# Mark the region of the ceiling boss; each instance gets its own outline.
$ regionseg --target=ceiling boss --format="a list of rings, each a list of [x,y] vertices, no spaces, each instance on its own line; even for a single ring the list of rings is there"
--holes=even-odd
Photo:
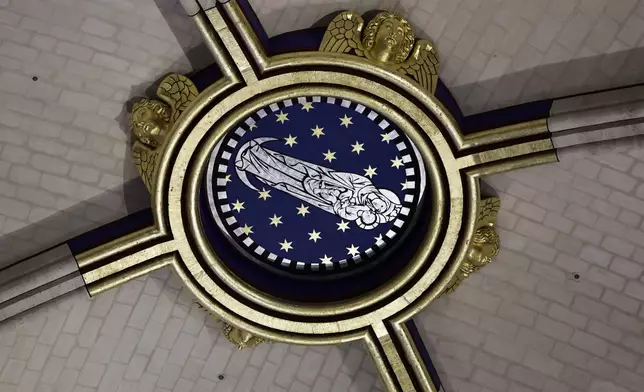
[[[365,57],[390,69],[398,72],[414,80],[433,94],[436,89],[439,67],[439,57],[432,43],[423,39],[416,41],[411,24],[405,19],[398,15],[388,12],[380,12],[364,27],[365,21],[357,12],[345,11],[335,17],[328,27],[320,47],[320,51],[343,53],[352,53],[358,56]]]
[[[293,40],[267,40],[280,54],[272,57],[253,18],[236,0],[221,0],[207,4],[184,1],[217,65],[193,73],[192,80],[174,73],[163,78],[155,97],[137,100],[131,110],[132,156],[145,185],[153,195],[148,226],[86,251],[76,258],[92,296],[155,269],[170,265],[208,313],[222,321],[224,335],[239,348],[253,347],[265,340],[301,344],[337,344],[361,340],[372,356],[384,387],[391,391],[437,391],[442,389],[411,318],[441,295],[451,293],[465,278],[491,262],[499,250],[499,238],[494,229],[500,199],[480,200],[480,176],[555,160],[542,128],[532,123],[509,132],[464,134],[442,100],[445,89],[438,89],[439,58],[433,43],[416,37],[408,20],[387,11],[366,15],[345,11],[334,17],[323,37],[313,28],[307,52],[293,46]]]

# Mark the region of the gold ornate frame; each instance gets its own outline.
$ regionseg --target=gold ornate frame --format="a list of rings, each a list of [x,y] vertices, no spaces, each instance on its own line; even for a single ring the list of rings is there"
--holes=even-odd
[[[410,79],[368,59],[339,53],[303,52],[268,57],[237,2],[229,1],[207,10],[200,10],[193,17],[224,76],[201,93],[177,120],[162,152],[152,192],[153,226],[81,254],[77,259],[89,292],[94,295],[163,266],[171,265],[204,307],[234,326],[267,339],[300,344],[334,344],[362,339],[373,357],[386,388],[392,391],[437,391],[420,356],[405,322],[442,294],[453,280],[466,256],[476,229],[480,197],[479,178],[485,175],[557,160],[544,119],[464,136],[450,114],[432,94]],[[347,301],[317,305],[284,302],[254,288],[231,273],[209,244],[201,227],[197,197],[199,185],[209,152],[231,127],[256,109],[269,103],[303,95],[333,95],[357,101],[386,114],[416,145],[427,166],[434,214],[422,244],[405,270],[377,289]]]

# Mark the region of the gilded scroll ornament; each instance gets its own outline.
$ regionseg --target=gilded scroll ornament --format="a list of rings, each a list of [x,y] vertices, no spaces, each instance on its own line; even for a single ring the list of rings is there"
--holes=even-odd
[[[433,94],[436,89],[439,67],[439,58],[433,44],[426,40],[416,40],[411,24],[405,19],[398,15],[388,12],[382,12],[378,14],[364,27],[365,21],[359,14],[351,11],[345,11],[336,16],[329,25],[320,46],[320,51],[343,53],[352,53],[358,56],[365,57],[396,72],[400,73],[417,82],[424,88]]]
[[[178,74],[171,74],[164,78],[157,90],[157,95],[161,100],[143,98],[134,104],[132,110],[130,118],[130,127],[135,139],[132,148],[132,156],[135,164],[148,190],[151,191],[161,150],[174,124],[180,115],[197,96],[198,91],[193,82],[186,77]]]
[[[479,215],[477,223],[477,228],[470,245],[467,255],[454,279],[449,284],[444,294],[450,294],[469,276],[492,262],[493,258],[498,255],[500,248],[500,239],[494,227],[500,207],[500,199],[495,197],[481,200],[479,208]]]

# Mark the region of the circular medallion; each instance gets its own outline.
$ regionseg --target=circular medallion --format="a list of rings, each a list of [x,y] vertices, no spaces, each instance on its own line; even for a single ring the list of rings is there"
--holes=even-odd
[[[272,339],[303,343],[349,341],[364,335],[364,327],[397,314],[406,318],[440,293],[455,271],[459,233],[465,224],[470,231],[474,224],[470,208],[463,209],[464,186],[469,196],[477,191],[470,180],[462,176],[447,135],[456,129],[451,119],[431,97],[391,85],[376,83],[362,76],[331,71],[302,70],[278,73],[222,97],[207,91],[183,116],[165,150],[159,170],[163,181],[158,184],[153,204],[168,207],[155,209],[155,218],[159,223],[159,233],[172,233],[176,271],[200,300],[214,312],[246,330]],[[289,256],[298,243],[283,234],[303,235],[305,244],[314,228],[325,239],[323,230],[298,224],[288,232],[281,230],[276,243],[264,245],[266,227],[253,227],[250,235],[236,235],[234,230],[253,225],[237,218],[263,219],[268,228],[284,228],[285,223],[269,225],[276,212],[261,208],[246,216],[252,203],[274,201],[279,197],[291,200],[275,206],[291,212],[291,219],[312,217],[313,210],[338,220],[326,227],[329,232],[368,233],[365,248],[359,248],[361,262],[351,264],[346,244],[329,243],[324,251],[344,256],[348,266],[335,265],[330,270],[318,260],[326,254],[304,255],[300,260]],[[372,218],[363,211],[359,225],[356,211],[344,217],[335,215],[340,195],[318,179],[304,188],[327,202],[332,199],[333,214],[274,186],[277,181],[252,168],[293,174],[315,168],[327,173],[347,173],[349,178],[366,177],[378,197],[369,197],[367,212],[387,218]],[[402,225],[374,258],[362,257],[377,241],[378,227],[366,228],[376,222],[383,228],[383,240],[400,219]],[[328,146],[318,151],[296,149],[324,138],[336,130],[337,144],[344,138],[344,149]],[[264,252],[279,255],[292,261],[288,267],[261,259]],[[412,164],[394,171],[392,159],[406,155]],[[295,118],[312,114],[315,110],[319,115],[312,125]],[[400,185],[416,176],[419,182],[412,192]],[[375,150],[374,162],[350,163]],[[230,193],[233,184],[247,194],[248,201]],[[382,70],[359,63],[370,71],[375,80]],[[247,236],[259,245],[253,248],[242,245]],[[341,219],[349,223],[349,229],[337,231]],[[386,130],[397,139],[382,142]],[[385,167],[393,173],[388,181],[383,175]],[[336,159],[324,160],[330,149]],[[292,126],[279,134],[277,126]],[[318,262],[318,272],[306,265]],[[266,158],[283,157],[266,165]],[[297,213],[302,204],[310,213]],[[219,191],[226,192],[226,199],[219,200]],[[306,274],[314,279],[292,279]],[[324,274],[334,279],[316,279]],[[297,261],[306,264],[298,271]],[[222,212],[226,203],[232,211]],[[400,216],[406,206],[409,214]],[[414,199],[405,200],[410,191]],[[409,167],[417,171],[407,174]]]
[[[320,96],[305,96],[271,103],[233,127],[211,153],[205,180],[210,211],[220,229],[233,244],[249,258],[283,270],[318,275],[348,271],[376,260],[395,246],[409,227],[425,188],[424,166],[415,146],[384,115],[360,103],[340,98]]]

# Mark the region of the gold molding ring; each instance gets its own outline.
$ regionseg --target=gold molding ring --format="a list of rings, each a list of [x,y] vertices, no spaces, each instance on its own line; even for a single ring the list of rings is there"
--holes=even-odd
[[[159,194],[167,197],[169,225],[179,257],[175,266],[200,299],[210,310],[235,324],[270,339],[303,343],[319,343],[322,334],[332,342],[352,340],[362,336],[366,328],[376,321],[389,319],[405,310],[409,313],[421,297],[437,297],[454,274],[451,267],[442,279],[436,281],[450,261],[453,265],[463,255],[453,254],[463,221],[473,225],[472,214],[463,214],[463,180],[449,145],[433,120],[422,110],[395,91],[363,78],[336,72],[305,71],[284,74],[265,79],[232,94],[213,108],[195,117],[201,120],[188,132],[177,129],[174,135],[187,134],[174,160],[164,155],[164,164],[173,165],[168,189]],[[346,301],[322,304],[290,303],[259,291],[235,276],[213,250],[201,227],[198,197],[202,179],[211,150],[231,128],[256,110],[271,103],[304,95],[323,95],[349,99],[386,115],[406,134],[418,149],[426,166],[432,209],[431,217],[418,217],[429,221],[429,230],[412,260],[402,272],[375,290]],[[387,102],[398,102],[404,111],[394,107]],[[478,191],[474,188],[469,190],[470,198]]]

